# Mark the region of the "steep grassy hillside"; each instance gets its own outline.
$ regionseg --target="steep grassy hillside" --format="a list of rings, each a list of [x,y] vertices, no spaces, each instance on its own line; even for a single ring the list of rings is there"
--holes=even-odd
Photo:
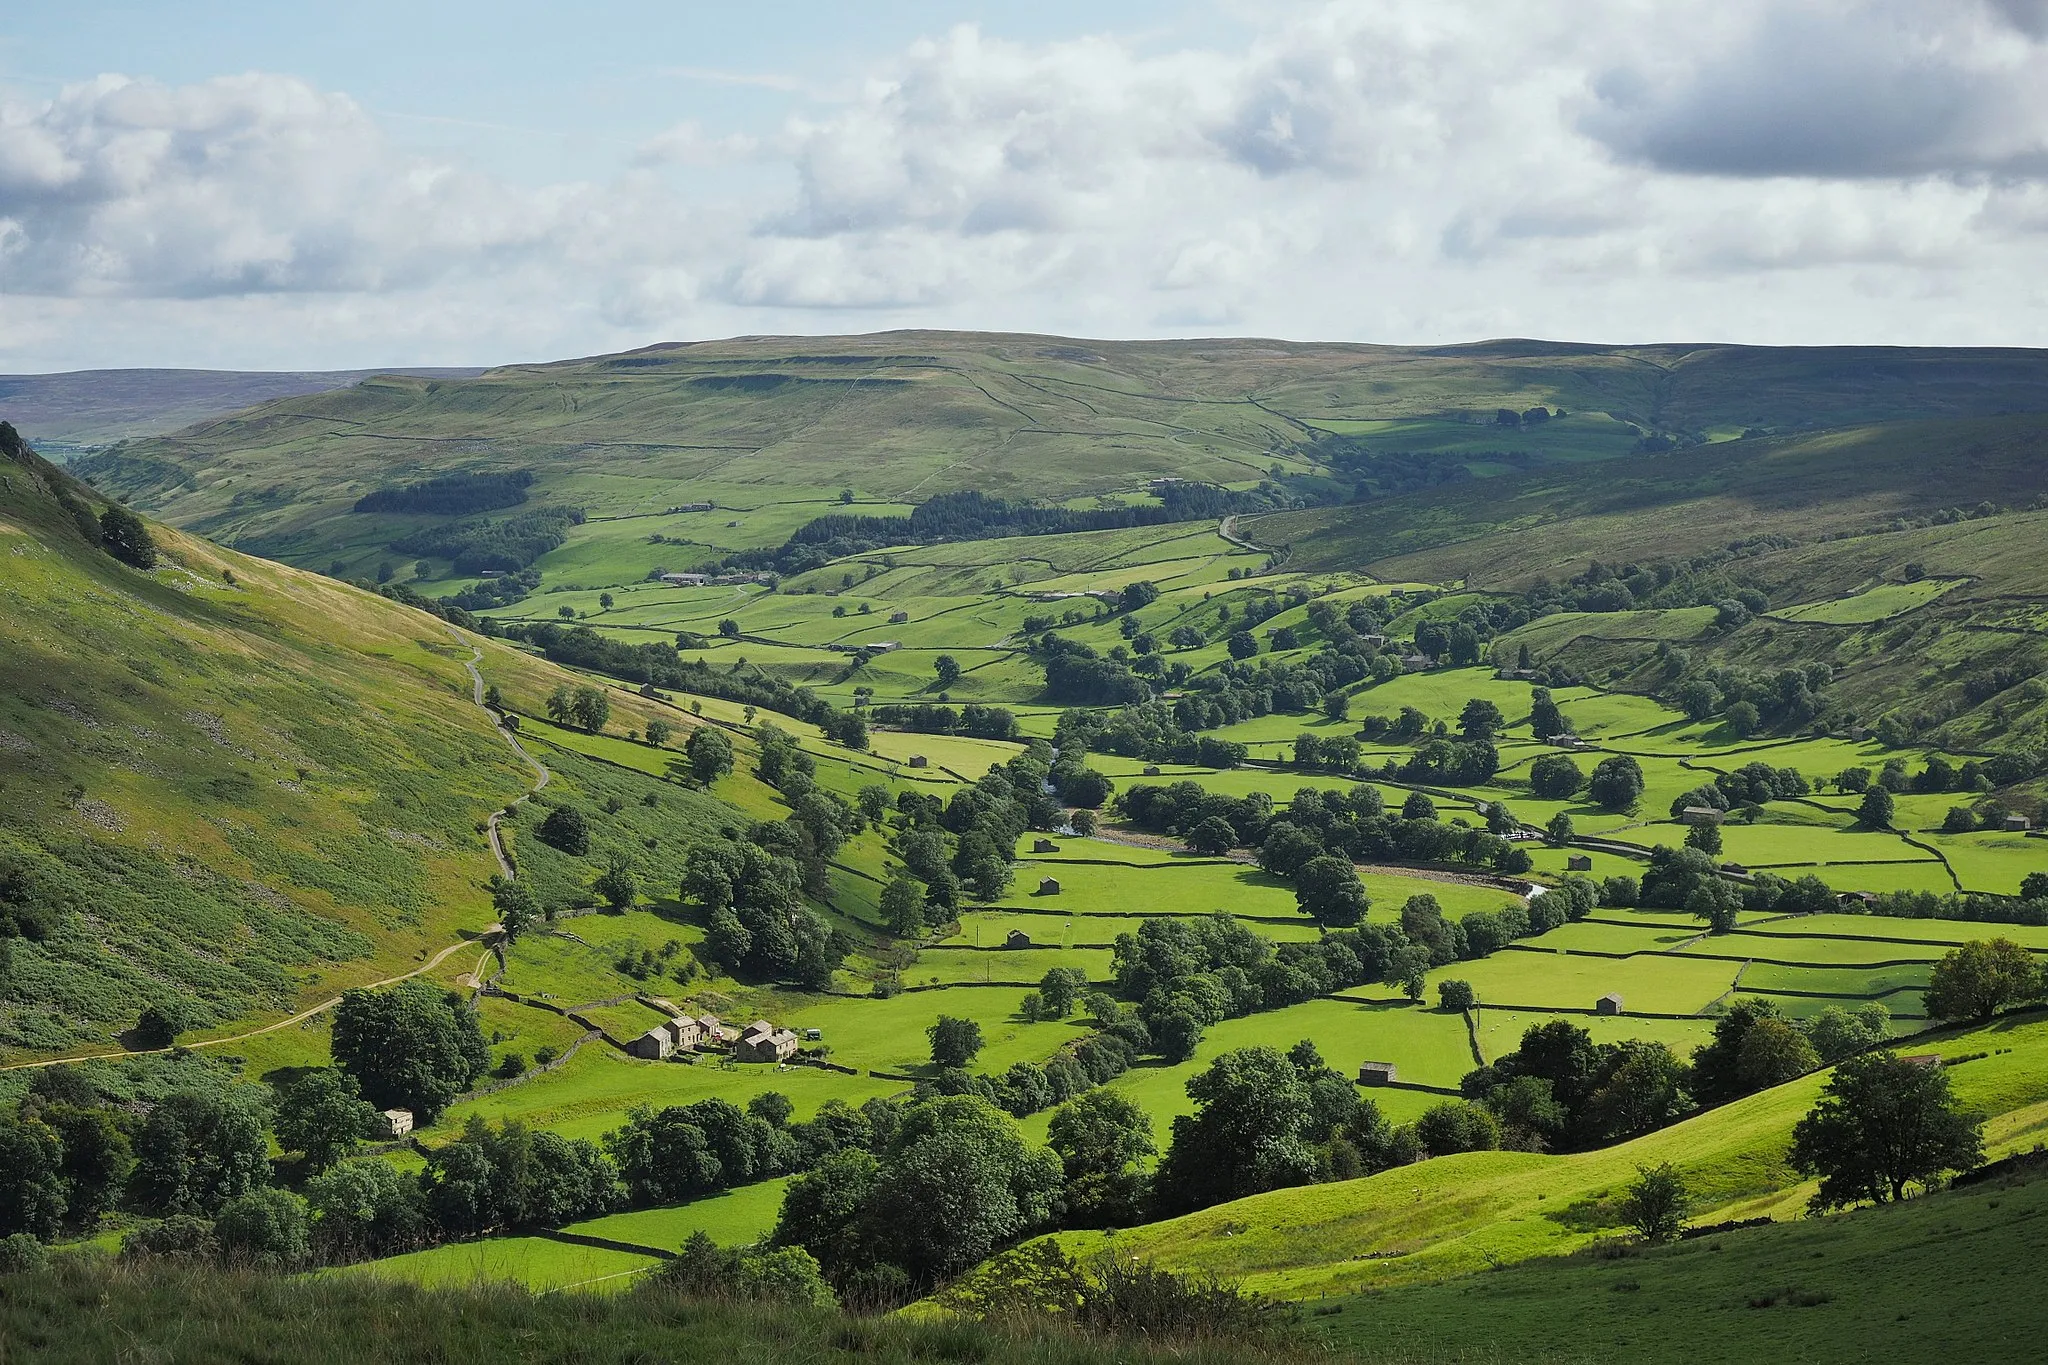
[[[177,1006],[199,1037],[251,1016],[290,1012],[347,985],[406,971],[491,915],[481,884],[493,867],[479,828],[487,813],[525,790],[531,779],[472,701],[463,662],[472,653],[433,618],[332,582],[158,529],[164,556],[149,573],[122,565],[86,537],[75,485],[0,431],[0,898],[41,937],[14,941],[0,1004],[0,1043],[9,1057],[106,1048],[147,1003]]]

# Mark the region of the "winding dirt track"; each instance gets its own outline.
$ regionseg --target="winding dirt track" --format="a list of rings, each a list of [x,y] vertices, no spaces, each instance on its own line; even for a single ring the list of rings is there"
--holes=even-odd
[[[269,1024],[231,1035],[176,1046],[193,1050],[217,1048],[294,1026],[338,1006],[341,998],[338,994],[300,1012]],[[456,953],[480,943],[478,938],[465,938],[447,946],[410,971],[363,984],[362,989],[374,989],[395,984],[431,972]],[[120,1050],[0,1065],[0,1072],[22,1069],[36,1069],[98,1059],[127,1057],[172,1052],[175,1048]],[[512,748],[538,775],[534,784],[519,802],[546,786],[552,774],[521,745],[515,735],[499,723],[498,730]],[[498,826],[502,811],[491,814],[486,827],[490,846],[502,874],[509,879],[517,874],[504,850]],[[472,679],[472,700],[482,707],[486,686],[476,664],[482,659],[481,649],[473,647],[472,657],[463,664]],[[459,643],[468,643],[461,633],[449,627]]]

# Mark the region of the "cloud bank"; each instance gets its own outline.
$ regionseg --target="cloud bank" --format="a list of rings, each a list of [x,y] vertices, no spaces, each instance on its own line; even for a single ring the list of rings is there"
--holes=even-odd
[[[1338,0],[1260,7],[1240,48],[1164,49],[1107,34],[1022,45],[962,27],[910,46],[834,103],[797,102],[781,124],[738,133],[652,127],[638,155],[581,183],[520,187],[403,148],[355,100],[284,75],[249,73],[178,87],[114,75],[0,109],[0,367],[111,363],[297,365],[493,360],[595,351],[664,337],[929,325],[1131,336],[1206,332],[1430,343],[1511,334],[1593,338],[2048,344],[2048,3],[2038,0],[1735,0],[1690,4],[1596,0],[1569,7],[1449,0]]]

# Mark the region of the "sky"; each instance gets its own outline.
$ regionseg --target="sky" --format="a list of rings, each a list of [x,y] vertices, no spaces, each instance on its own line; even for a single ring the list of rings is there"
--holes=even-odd
[[[664,341],[921,327],[1128,337],[1241,335],[1415,345],[1522,336],[1576,340],[2048,346],[2048,0],[1124,0],[584,3],[359,0],[347,6],[70,0],[0,9],[0,372],[148,365],[275,369],[487,364],[601,353]]]

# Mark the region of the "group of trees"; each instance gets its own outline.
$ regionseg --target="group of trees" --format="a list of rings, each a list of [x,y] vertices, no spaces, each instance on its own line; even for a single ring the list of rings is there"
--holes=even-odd
[[[576,726],[592,733],[602,732],[610,719],[610,700],[606,689],[589,686],[579,686],[572,689],[565,685],[556,687],[545,702],[549,718],[559,724]]]
[[[584,522],[583,510],[572,507],[553,507],[540,509],[500,521],[482,520],[421,528],[390,542],[391,549],[401,554],[451,559],[456,574],[473,575],[489,572],[516,573],[565,543],[571,528]]]
[[[756,825],[744,839],[712,839],[690,848],[680,891],[706,914],[705,955],[734,975],[747,979],[789,982],[807,989],[824,989],[845,957],[846,947],[829,925],[804,903],[804,867],[790,852],[793,820],[779,825]]]
[[[870,707],[867,713],[872,723],[918,733],[951,735],[956,734],[995,740],[1015,740],[1019,734],[1016,716],[1009,709],[970,703],[958,710],[946,705],[912,704],[892,704]]]
[[[765,721],[756,728],[758,776],[781,792],[791,810],[784,820],[756,822],[745,830],[729,829],[688,849],[680,888],[683,899],[696,905],[706,921],[703,954],[736,975],[820,989],[827,985],[847,953],[847,944],[804,900],[824,893],[828,864],[845,842],[882,814],[856,807],[814,783],[815,761],[785,732]],[[721,755],[706,748],[690,754],[693,764],[704,761],[700,776],[720,762],[730,765],[729,748]],[[692,737],[717,733],[707,725]]]
[[[533,643],[552,662],[597,672],[649,689],[666,688],[772,710],[821,726],[832,737],[853,747],[865,748],[865,721],[849,712],[838,711],[809,691],[740,661],[724,667],[681,658],[676,644],[653,642],[635,645],[605,637],[588,625],[567,626],[546,622],[490,624],[505,637]]]
[[[153,537],[140,517],[121,504],[109,504],[100,515],[97,526],[99,543],[115,558],[137,569],[148,570],[156,566],[158,550]]]
[[[1284,816],[1276,816],[1271,798],[1262,792],[1236,799],[1211,793],[1192,780],[1163,785],[1137,783],[1118,796],[1116,806],[1142,829],[1179,836],[1196,852],[1219,854],[1238,847],[1263,847],[1269,838],[1277,839],[1272,859],[1261,858],[1269,870],[1292,876],[1293,868],[1322,853],[1364,862],[1398,858],[1412,861],[1453,862],[1510,872],[1527,870],[1528,855],[1495,832],[1440,822],[1433,802],[1423,793],[1413,793],[1399,812],[1386,811],[1378,788],[1362,784],[1347,792],[1297,791]],[[1514,828],[1503,811],[1499,824],[1503,830]]]
[[[1069,750],[1102,752],[1157,763],[1180,763],[1219,769],[1235,768],[1244,762],[1249,752],[1243,744],[1198,734],[1181,724],[1186,697],[1170,706],[1161,701],[1148,701],[1113,711],[1063,711],[1056,726],[1055,739],[1063,754]]]
[[[1085,770],[1071,765],[1055,770],[1051,745],[1035,739],[1024,751],[946,798],[906,789],[897,794],[891,848],[901,863],[881,897],[884,918],[894,936],[907,941],[951,920],[966,896],[986,901],[999,897],[1011,882],[1017,840],[1028,830],[1054,831],[1066,821],[1065,809],[1044,787],[1060,771],[1063,784],[1077,789]],[[887,789],[877,786],[861,792],[862,805],[880,819],[889,806]]]
[[[1070,705],[1103,706],[1127,705],[1151,699],[1151,687],[1122,661],[1100,655],[1092,647],[1049,633],[1040,637],[1033,648],[1045,670],[1047,699]]]
[[[1791,1021],[1772,1001],[1750,998],[1740,1000],[1717,1020],[1713,1038],[1684,1060],[1662,1042],[1638,1039],[1609,1044],[1595,1043],[1587,1031],[1563,1020],[1530,1027],[1516,1049],[1467,1074],[1460,1086],[1467,1099],[1486,1110],[1483,1119],[1467,1118],[1463,1130],[1474,1145],[1536,1151],[1582,1151],[1627,1140],[1683,1119],[1703,1106],[1721,1104],[1776,1085],[1883,1044],[1889,1036],[1889,1014],[1874,1001],[1851,1013],[1833,1005],[1806,1020]]]
[[[843,1299],[860,1304],[889,1305],[905,1301],[1055,1221],[1066,1180],[1061,1158],[1049,1149],[1027,1146],[1009,1118],[978,1096],[950,1094],[916,1102],[896,1114],[886,1134],[876,1131],[872,1147],[848,1147],[832,1154],[790,1183],[771,1239],[776,1246],[801,1248],[814,1258]]]
[[[2022,880],[2018,899],[1981,893],[1888,892],[1846,903],[1841,907],[1848,912],[1914,919],[1954,919],[1980,923],[2002,923],[2035,926],[2048,925],[2048,873],[2030,873]]]
[[[358,513],[423,514],[449,516],[470,515],[525,503],[535,476],[531,470],[479,471],[453,473],[413,483],[378,488],[359,498],[351,509]]]

